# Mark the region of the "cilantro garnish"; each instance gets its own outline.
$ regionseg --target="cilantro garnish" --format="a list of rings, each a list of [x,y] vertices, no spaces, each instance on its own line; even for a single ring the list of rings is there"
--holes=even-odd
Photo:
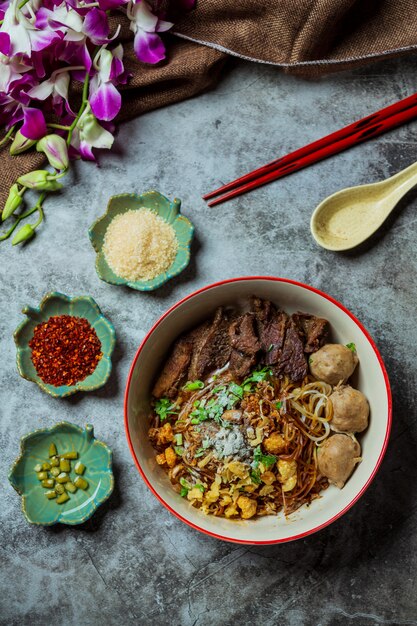
[[[204,382],[203,382],[199,380],[194,380],[196,381],[190,381],[186,383],[183,387],[184,392],[185,391],[193,391],[197,390],[202,389],[205,387]]]
[[[350,343],[346,344],[346,347],[350,350],[355,353],[356,351],[356,347],[355,343]]]
[[[278,410],[281,409],[283,404],[282,401],[279,401],[275,403],[275,405]]]
[[[156,401],[154,407],[156,414],[160,417],[161,421],[168,419],[169,415],[176,414],[178,413],[178,411],[173,403],[167,398],[162,398]]]
[[[275,463],[277,459],[274,455],[265,455],[263,454],[260,446],[257,446],[254,451],[253,461],[251,465],[253,469],[257,469],[260,463],[262,463],[266,469],[271,468]]]
[[[229,385],[229,391],[236,396],[241,399],[243,396],[244,389],[240,386],[233,382]]]
[[[256,383],[261,382],[267,379],[271,374],[271,368],[269,367],[265,367],[263,368],[255,371],[246,379],[244,381],[242,385],[244,387],[249,383]]]
[[[180,494],[181,497],[183,497],[187,496],[189,489],[185,487],[181,487]]]
[[[200,484],[202,483],[198,483],[193,486],[196,488],[197,488],[204,493],[205,489],[204,485]]]

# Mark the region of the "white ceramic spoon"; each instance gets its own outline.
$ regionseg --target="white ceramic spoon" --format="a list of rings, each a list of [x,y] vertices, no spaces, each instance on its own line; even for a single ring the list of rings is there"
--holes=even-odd
[[[371,236],[383,223],[403,196],[413,187],[417,184],[417,162],[393,176],[381,182],[343,189],[328,197],[319,204],[311,217],[310,227],[314,238],[319,245],[329,250],[338,251],[347,250],[357,246]]]

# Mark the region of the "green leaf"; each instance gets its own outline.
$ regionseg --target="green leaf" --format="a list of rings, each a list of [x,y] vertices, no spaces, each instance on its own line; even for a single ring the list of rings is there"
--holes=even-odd
[[[186,497],[188,493],[189,489],[185,487],[182,487],[180,491],[180,496],[182,497]]]
[[[205,489],[205,487],[200,483],[198,483],[193,486],[196,488],[197,488],[204,493]]]
[[[283,405],[282,401],[279,401],[275,403],[275,405],[278,410],[282,408],[282,403]]]
[[[240,399],[243,397],[243,391],[244,393],[243,387],[240,386],[233,382],[229,385],[229,390],[232,394],[236,396]]]
[[[178,411],[173,403],[167,398],[161,398],[155,402],[154,407],[156,414],[160,417],[161,421],[168,419],[169,415],[176,414],[178,413]]]
[[[264,455],[262,451],[260,446],[257,446],[254,451],[252,466],[256,470],[261,462],[267,470],[275,464],[277,459],[274,455]]]
[[[193,391],[197,390],[202,389],[205,387],[204,382],[203,382],[199,380],[194,380],[196,381],[190,381],[186,383],[183,387],[184,392],[185,391]]]
[[[349,343],[345,345],[347,346],[346,347],[354,353],[356,353],[356,347],[355,343]]]
[[[251,375],[251,376],[244,380],[243,384],[242,382],[243,387],[249,383],[256,383],[261,382],[265,380],[270,376],[272,372],[270,367],[265,367],[261,369],[254,371]]]

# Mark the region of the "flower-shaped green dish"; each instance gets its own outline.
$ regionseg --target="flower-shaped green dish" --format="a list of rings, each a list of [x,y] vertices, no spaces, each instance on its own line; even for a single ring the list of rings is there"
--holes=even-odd
[[[156,289],[185,269],[189,263],[191,242],[194,232],[194,227],[190,221],[180,213],[181,201],[176,198],[171,202],[168,198],[156,191],[152,190],[139,195],[135,194],[122,194],[110,197],[106,213],[93,224],[89,231],[90,240],[97,254],[96,261],[96,271],[101,280],[114,285],[125,285],[133,289],[141,291],[151,291]],[[143,281],[131,281],[116,275],[108,265],[103,252],[103,245],[106,231],[109,225],[116,215],[125,213],[130,210],[137,210],[142,207],[150,209],[162,218],[173,227],[178,243],[177,255],[168,270],[151,280]]]
[[[111,322],[104,317],[94,299],[88,296],[70,297],[57,292],[53,292],[45,295],[38,308],[25,307],[22,311],[27,317],[15,331],[14,338],[17,348],[17,369],[22,377],[37,384],[44,391],[54,397],[62,398],[73,394],[79,391],[91,391],[102,387],[108,379],[112,368],[111,357],[115,343],[115,331]],[[29,343],[33,336],[34,330],[37,325],[48,320],[52,316],[60,315],[70,315],[85,318],[94,329],[101,343],[102,356],[94,372],[83,380],[71,386],[55,386],[44,383],[38,375],[31,359],[31,351]]]
[[[52,525],[58,523],[73,525],[82,523],[91,517],[97,508],[111,495],[114,485],[114,479],[112,469],[112,453],[108,446],[94,437],[93,426],[87,425],[85,429],[68,422],[60,422],[50,428],[33,431],[20,439],[20,455],[11,467],[8,478],[11,484],[22,497],[22,510],[28,522],[39,525]],[[88,483],[87,490],[78,489],[75,493],[69,493],[70,498],[64,504],[57,504],[55,499],[48,500],[45,494],[47,489],[43,488],[38,478],[34,466],[49,461],[49,445],[54,442],[59,454],[75,450],[78,454],[78,458],[86,468],[83,476]],[[75,475],[72,468],[70,476]],[[71,461],[71,465],[75,466],[75,461]]]

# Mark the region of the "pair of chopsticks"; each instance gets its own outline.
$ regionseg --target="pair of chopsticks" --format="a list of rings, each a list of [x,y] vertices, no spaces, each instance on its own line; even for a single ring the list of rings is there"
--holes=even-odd
[[[203,196],[204,200],[211,200],[207,205],[211,207],[216,205],[299,170],[374,137],[380,135],[417,117],[417,93],[416,93],[324,137],[271,162]]]

